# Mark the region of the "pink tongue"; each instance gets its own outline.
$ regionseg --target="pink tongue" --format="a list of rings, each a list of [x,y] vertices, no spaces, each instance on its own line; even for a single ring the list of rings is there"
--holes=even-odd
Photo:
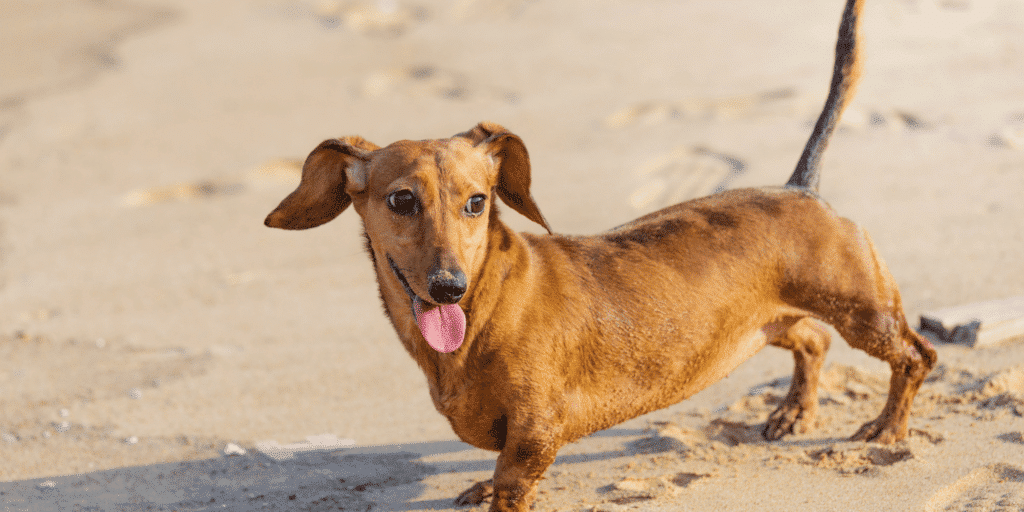
[[[416,320],[423,336],[431,347],[440,352],[449,353],[460,347],[464,340],[466,324],[465,314],[457,304],[443,305],[424,311],[424,304],[418,297],[413,300]]]

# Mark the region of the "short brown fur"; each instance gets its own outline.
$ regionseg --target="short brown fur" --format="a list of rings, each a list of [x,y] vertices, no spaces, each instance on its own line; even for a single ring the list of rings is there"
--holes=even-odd
[[[493,493],[491,511],[526,511],[534,500],[538,481],[562,445],[631,418],[679,402],[720,379],[768,343],[794,351],[795,369],[791,391],[764,425],[764,436],[771,440],[812,428],[817,405],[817,378],[831,339],[821,323],[831,324],[853,346],[889,363],[892,373],[889,399],[878,418],[864,425],[852,438],[889,444],[906,437],[912,398],[937,359],[932,347],[908,326],[895,283],[864,230],[837,214],[808,187],[746,189],[730,191],[672,206],[596,236],[515,233],[499,220],[495,198],[551,231],[530,193],[530,161],[522,140],[494,123],[484,123],[448,139],[397,142],[382,149],[357,137],[325,141],[307,158],[300,186],[267,217],[267,226],[301,230],[328,222],[351,204],[362,219],[385,310],[406,349],[424,371],[433,403],[461,439],[475,446],[499,452],[494,480],[476,485],[459,497],[459,503],[478,503]],[[452,353],[439,353],[427,345],[414,320],[410,293],[430,303],[430,280],[439,273],[465,273],[465,290],[457,302],[467,316],[465,343]],[[389,205],[389,193],[408,190],[419,203],[414,215],[398,214]],[[486,209],[478,216],[467,214],[467,200],[483,194]]]

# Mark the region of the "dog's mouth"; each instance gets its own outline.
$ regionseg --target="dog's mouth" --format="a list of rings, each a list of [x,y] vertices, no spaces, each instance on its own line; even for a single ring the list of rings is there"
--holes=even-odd
[[[410,298],[411,302],[419,298],[413,291],[407,280],[389,255],[386,256],[386,257],[390,267],[393,272],[403,287],[405,291]]]
[[[387,255],[387,259],[391,269],[409,297],[413,315],[423,337],[431,347],[439,352],[446,353],[452,352],[461,346],[465,338],[466,322],[465,314],[457,304],[436,305],[423,300],[413,291],[408,281],[391,257]]]

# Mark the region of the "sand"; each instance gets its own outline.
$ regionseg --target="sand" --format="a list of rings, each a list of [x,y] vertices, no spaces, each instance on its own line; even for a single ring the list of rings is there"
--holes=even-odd
[[[296,183],[295,163],[324,138],[356,133],[378,143],[453,135],[485,119],[503,124],[526,140],[533,162],[533,194],[555,232],[595,233],[666,205],[725,187],[782,184],[793,167],[825,95],[841,2],[737,0],[532,2],[521,0],[351,2],[308,0],[174,0],[100,1],[8,0],[0,11],[0,392],[0,510],[452,510],[455,495],[493,472],[495,455],[460,443],[430,402],[422,375],[402,348],[380,308],[374,280],[352,212],[315,231],[286,232],[264,228],[261,220]],[[889,368],[836,340],[828,360],[817,431],[765,444],[757,431],[788,385],[792,356],[770,347],[697,397],[565,446],[541,483],[535,510],[1024,510],[1024,344],[978,349],[940,345],[940,363],[915,402],[910,438],[891,447],[845,440],[882,408]],[[866,227],[899,283],[911,322],[924,310],[1024,294],[1024,5],[1011,0],[869,0],[864,12],[865,77],[825,157],[822,193],[838,211]],[[307,448],[286,459],[266,455],[268,441]],[[540,230],[506,208],[505,220],[518,230]]]

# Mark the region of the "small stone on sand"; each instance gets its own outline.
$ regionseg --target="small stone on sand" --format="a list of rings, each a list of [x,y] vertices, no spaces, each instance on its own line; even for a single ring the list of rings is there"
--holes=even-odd
[[[225,447],[223,451],[224,454],[229,456],[236,455],[245,455],[246,451],[245,449],[234,443],[228,443]]]

